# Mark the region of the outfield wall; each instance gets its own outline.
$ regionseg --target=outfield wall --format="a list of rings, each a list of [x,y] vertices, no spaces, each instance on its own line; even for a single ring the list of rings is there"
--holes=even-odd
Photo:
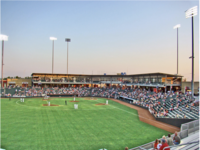
[[[148,110],[148,109],[149,108],[145,107],[135,104],[129,102],[133,102],[133,100],[131,100],[127,99],[129,100],[118,99],[120,100],[128,103],[135,106]]]
[[[180,125],[186,123],[196,120],[194,119],[185,119],[171,118],[159,118],[153,117],[158,121],[159,121],[172,125],[180,128],[182,126]]]
[[[74,94],[47,94],[47,96],[52,97],[73,97],[74,95]],[[78,98],[78,94],[75,94],[76,97],[77,96]]]
[[[0,98],[44,98],[44,96],[25,96],[23,97],[24,96],[20,97],[16,97],[18,96],[14,97],[4,96],[0,96]],[[48,95],[46,96],[55,97],[73,97],[74,95],[73,94],[71,95],[72,94],[66,95],[62,95],[56,94],[54,95]],[[84,96],[78,97],[78,94],[77,96],[76,94],[77,98],[86,97],[90,97],[101,98],[105,98],[110,99],[106,97],[94,96]],[[114,97],[109,97],[112,98]]]

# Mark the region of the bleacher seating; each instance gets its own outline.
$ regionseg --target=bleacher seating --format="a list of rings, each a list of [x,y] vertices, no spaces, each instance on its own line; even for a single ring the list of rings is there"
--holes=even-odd
[[[195,150],[199,149],[199,120],[195,120],[195,121],[190,122],[183,124],[182,123],[181,130],[178,134],[181,140],[180,144],[178,145],[176,145],[170,146],[170,150]],[[134,148],[128,149],[131,150],[154,150],[153,145],[154,145],[154,141],[147,143],[143,145]],[[171,135],[171,136],[173,140],[174,134]],[[161,140],[160,138],[159,140]]]
[[[46,94],[45,91],[49,94],[79,94],[79,96],[90,96],[94,97],[95,96],[109,98],[107,97],[113,98],[117,97],[120,98],[128,103],[132,102],[133,104],[144,107],[149,109],[149,110],[155,117],[166,118],[176,118],[195,119],[199,119],[199,106],[191,106],[194,101],[190,96],[182,94],[177,95],[173,93],[174,94],[170,93],[169,94],[165,93],[157,93],[145,90],[135,89],[111,88],[107,87],[101,88],[85,88],[87,87],[79,88],[75,88],[71,87],[67,88],[60,88],[56,87],[52,88],[44,88],[38,87],[26,88],[22,88],[16,87],[18,88],[6,88],[6,94],[8,94],[18,96],[26,94],[26,96],[41,96],[44,94]],[[162,95],[163,97],[159,96]]]

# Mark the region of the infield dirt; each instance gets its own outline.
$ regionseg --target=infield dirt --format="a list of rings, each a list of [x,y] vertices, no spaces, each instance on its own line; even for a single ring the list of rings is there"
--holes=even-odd
[[[97,103],[99,104],[94,104],[97,105],[107,105],[104,103]]]
[[[60,106],[55,104],[50,104],[50,106],[56,106]],[[49,106],[48,104],[43,104],[43,106]]]
[[[131,104],[129,104],[125,102],[118,100],[114,99],[110,99],[112,100],[119,103],[134,109],[138,111],[138,114],[140,121],[147,123],[156,127],[167,131],[173,133],[176,131],[179,132],[180,130],[181,129],[175,126],[170,125],[156,120],[148,110],[141,108]]]

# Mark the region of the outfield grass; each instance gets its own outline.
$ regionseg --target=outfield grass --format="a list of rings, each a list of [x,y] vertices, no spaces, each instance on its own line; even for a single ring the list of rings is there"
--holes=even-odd
[[[107,99],[99,98],[96,100],[85,100],[82,98],[76,98],[78,106],[78,110],[74,110],[74,102],[68,102],[74,99],[72,98],[52,98],[51,104],[56,104],[60,106],[42,106],[42,104],[47,104],[47,101],[42,101],[42,98],[26,98],[24,103],[20,102],[20,98],[12,98],[12,100],[6,99],[1,99],[1,148],[8,150],[18,150],[16,149],[25,150],[98,150],[102,148],[105,148],[109,150],[123,150],[127,146],[130,148],[135,147],[150,142],[167,134],[168,132],[145,123],[139,121],[137,114],[137,111],[126,106],[120,104],[110,100],[108,105],[97,106],[96,103],[105,103]],[[67,99],[68,105],[64,104]]]

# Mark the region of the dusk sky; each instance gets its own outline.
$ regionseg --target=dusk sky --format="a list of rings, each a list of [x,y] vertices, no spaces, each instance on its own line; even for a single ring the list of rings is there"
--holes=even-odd
[[[191,18],[185,18],[185,11],[194,6],[198,6],[198,15],[194,17],[194,29],[195,81],[199,81],[199,1],[102,1],[14,1],[1,1],[1,34],[8,35],[8,41],[5,42],[4,53],[4,77],[11,76],[19,76],[24,77],[29,76],[33,73],[52,73],[52,42],[48,37],[53,36],[57,38],[54,44],[54,73],[67,73],[67,44],[64,38],[70,38],[69,49],[69,74],[116,74],[122,72],[129,74],[151,73],[158,72],[176,74],[177,64],[177,30],[172,28],[177,24],[181,24],[179,31],[179,74],[183,76],[189,81],[191,81],[191,59],[188,58],[192,55],[192,47]]]

